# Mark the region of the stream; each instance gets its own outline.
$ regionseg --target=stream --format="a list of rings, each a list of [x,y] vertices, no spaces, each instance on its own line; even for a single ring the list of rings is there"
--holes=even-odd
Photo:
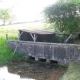
[[[66,72],[66,68],[64,67],[59,66],[59,65],[54,63],[52,64],[47,64],[43,62],[35,62],[31,61],[29,62],[20,61],[16,62],[12,62],[0,67],[0,80],[62,80],[60,79],[65,72]]]

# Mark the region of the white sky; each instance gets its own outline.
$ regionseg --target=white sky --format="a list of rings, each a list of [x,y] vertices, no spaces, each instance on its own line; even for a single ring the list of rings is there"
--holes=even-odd
[[[11,9],[13,14],[16,15],[16,19],[17,21],[22,21],[23,23],[24,21],[32,21],[40,18],[40,12],[44,9],[44,7],[48,6],[48,5],[55,3],[57,0],[2,0],[3,2],[0,2],[0,8],[11,8],[12,6],[13,8]],[[14,6],[14,7],[13,6]]]

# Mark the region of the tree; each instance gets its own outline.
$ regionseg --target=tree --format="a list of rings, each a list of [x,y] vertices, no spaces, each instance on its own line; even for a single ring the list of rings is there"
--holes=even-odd
[[[55,21],[56,27],[59,31],[69,33],[76,32],[80,30],[80,0],[61,0],[57,2],[57,3],[47,7],[48,8],[43,9],[45,10],[43,11],[46,19],[49,23],[54,23]]]
[[[0,20],[2,20],[4,25],[6,24],[6,21],[9,21],[11,17],[10,12],[6,9],[1,9],[0,12]]]
[[[13,24],[12,23],[15,19],[15,15],[11,15],[11,18],[9,20],[9,24]]]

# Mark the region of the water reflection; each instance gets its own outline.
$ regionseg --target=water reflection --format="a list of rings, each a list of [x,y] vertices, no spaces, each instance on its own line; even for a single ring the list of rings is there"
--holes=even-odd
[[[0,80],[34,80],[36,79],[24,78],[20,78],[20,75],[14,74],[8,72],[8,67],[6,65],[5,67],[1,67],[0,70]]]
[[[57,66],[47,65],[43,63],[28,62],[15,62],[10,64],[9,64],[6,66],[0,68],[0,80],[57,80],[63,75],[66,70],[65,68]]]

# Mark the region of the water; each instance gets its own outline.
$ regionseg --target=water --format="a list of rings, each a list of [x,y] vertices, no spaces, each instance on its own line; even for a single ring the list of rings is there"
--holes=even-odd
[[[42,63],[35,62],[37,63],[33,62],[13,62],[15,63],[10,63],[2,67],[0,67],[0,80],[57,80],[63,75],[66,70],[66,68],[53,65]]]
[[[34,80],[36,79],[26,78],[21,78],[20,75],[11,73],[8,71],[8,67],[6,66],[2,67],[0,69],[0,80]]]

